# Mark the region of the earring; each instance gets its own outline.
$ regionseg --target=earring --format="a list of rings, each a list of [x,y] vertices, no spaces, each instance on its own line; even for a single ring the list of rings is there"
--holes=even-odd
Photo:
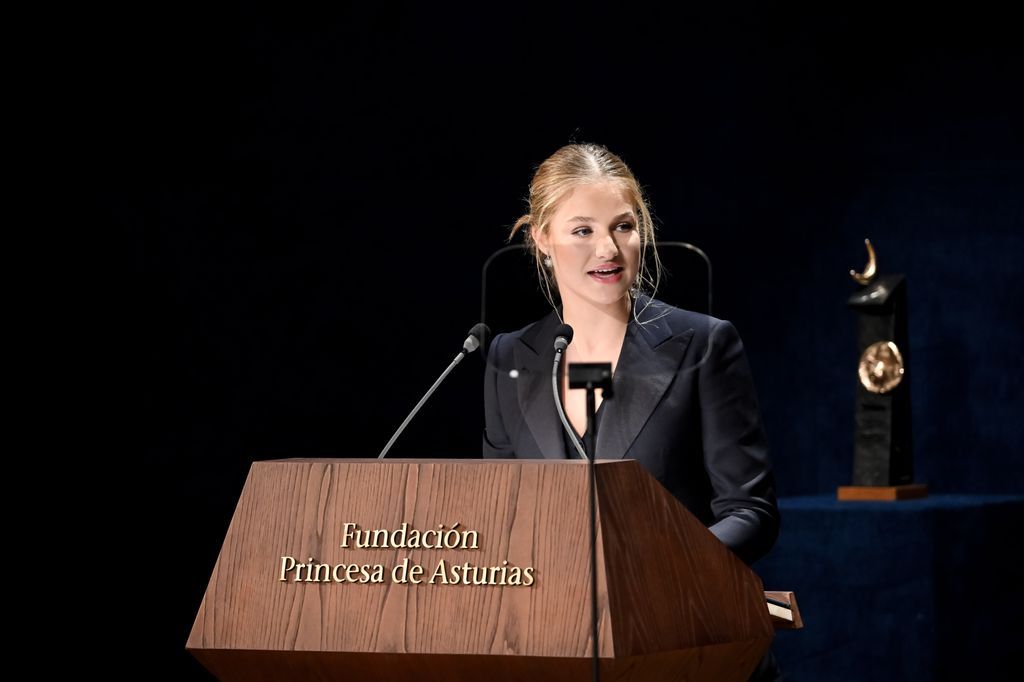
[[[552,260],[550,256],[544,256],[542,263],[545,267],[550,269],[552,266]]]

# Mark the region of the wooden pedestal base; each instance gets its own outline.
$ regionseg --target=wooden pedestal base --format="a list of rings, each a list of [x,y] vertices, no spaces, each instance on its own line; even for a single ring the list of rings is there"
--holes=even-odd
[[[908,484],[896,486],[840,486],[837,491],[837,499],[844,501],[894,501],[928,497],[927,484]]]

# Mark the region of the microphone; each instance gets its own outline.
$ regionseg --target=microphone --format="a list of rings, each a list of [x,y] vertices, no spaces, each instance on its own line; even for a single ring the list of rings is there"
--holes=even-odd
[[[570,325],[564,323],[559,325],[555,332],[555,339],[554,346],[556,353],[562,353],[572,341],[574,332]]]
[[[483,339],[490,335],[490,329],[483,323],[478,323],[470,329],[461,349],[454,359],[419,401],[391,438],[378,456],[378,459],[383,459],[414,416],[447,376],[464,357],[479,348]]]
[[[463,345],[464,355],[477,350],[489,334],[490,331],[487,325],[483,323],[478,323],[469,330],[468,335]]]
[[[587,459],[586,452],[568,421],[563,408],[559,388],[559,366],[565,350],[572,340],[573,336],[573,330],[571,326],[563,323],[556,329],[554,342],[555,356],[552,372],[552,390],[556,409],[565,431],[574,445],[580,458]]]
[[[552,389],[558,413],[564,427],[581,458],[588,460],[589,523],[590,539],[591,604],[591,635],[593,647],[592,672],[594,682],[600,682],[599,623],[597,568],[596,483],[596,440],[597,428],[594,416],[594,402],[593,381],[587,386],[588,392],[587,399],[589,431],[589,438],[592,455],[588,456],[568,421],[563,410],[559,394],[558,368],[563,354],[573,337],[573,329],[568,325],[563,323],[556,329],[554,342],[555,354],[552,373]],[[593,372],[600,368],[599,377],[604,378],[605,371],[610,379],[610,365],[589,366]]]

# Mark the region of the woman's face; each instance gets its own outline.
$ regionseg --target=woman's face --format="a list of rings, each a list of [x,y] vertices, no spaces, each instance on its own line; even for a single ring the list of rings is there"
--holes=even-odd
[[[556,210],[546,233],[534,232],[533,237],[543,253],[551,257],[554,275],[563,302],[571,305],[577,302],[587,302],[604,308],[623,300],[636,279],[639,266],[641,240],[637,225],[637,218],[632,206],[620,188],[612,183],[602,183],[578,185]]]

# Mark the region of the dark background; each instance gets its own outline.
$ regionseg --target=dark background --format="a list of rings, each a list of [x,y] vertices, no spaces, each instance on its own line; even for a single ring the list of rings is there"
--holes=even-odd
[[[873,8],[853,3],[808,9],[751,3],[671,12],[598,5],[530,12],[510,5],[463,10],[413,4],[272,16],[210,11],[129,17],[97,45],[98,138],[116,171],[108,186],[115,225],[130,247],[125,320],[134,341],[123,357],[132,383],[129,462],[145,493],[128,502],[162,540],[151,601],[138,605],[139,653],[183,680],[207,677],[183,646],[251,461],[268,458],[374,456],[455,352],[480,313],[480,267],[520,214],[535,166],[567,141],[597,141],[625,158],[649,193],[663,239],[696,242],[715,265],[714,314],[734,321],[745,341],[758,387],[782,496],[826,493],[850,482],[856,321],[844,301],[857,288],[846,273],[865,264],[864,237],[873,239],[882,272],[908,276],[916,479],[936,493],[1021,493],[1024,489],[1020,349],[1022,344],[1020,260],[1024,254],[1021,43],[1009,17],[987,9]],[[473,356],[453,374],[392,450],[394,457],[479,456],[481,357]]]

